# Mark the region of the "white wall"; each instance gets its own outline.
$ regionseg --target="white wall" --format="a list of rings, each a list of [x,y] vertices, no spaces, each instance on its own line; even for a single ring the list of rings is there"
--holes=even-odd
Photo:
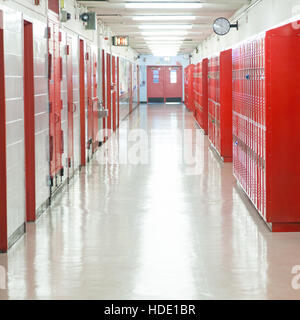
[[[140,66],[140,101],[142,102],[146,102],[147,100],[147,66],[155,66],[153,65],[161,66],[178,65],[182,65],[183,69],[183,79],[184,77],[184,69],[189,63],[189,57],[186,55],[180,55],[173,57],[169,57],[169,60],[167,60],[163,57],[158,57],[151,55],[141,55],[137,62]],[[184,96],[184,78],[182,82],[183,84],[183,98]]]
[[[221,51],[225,50],[234,46],[240,42],[281,24],[294,20],[299,17],[300,11],[300,0],[258,0],[260,1],[253,0],[252,3],[253,7],[246,10],[244,8],[235,14],[231,19],[232,23],[238,20],[239,24],[239,30],[232,29],[226,36],[218,36],[214,34],[198,45],[199,53],[193,52],[192,63],[196,63],[200,61],[204,58],[209,57]]]
[[[48,0],[41,0],[40,5],[36,6],[33,0],[0,0],[0,8],[3,12],[4,24],[4,41],[6,100],[7,162],[7,205],[8,237],[15,236],[15,232],[26,222],[25,201],[24,118],[23,71],[23,51],[24,35],[23,28],[24,20],[30,21],[33,25],[34,65],[35,130],[36,168],[36,209],[40,208],[50,197],[49,176],[49,110],[48,87],[48,47],[47,28]],[[111,46],[111,31],[103,25],[95,31],[85,30],[83,23],[78,16],[87,9],[81,6],[74,0],[65,0],[65,9],[72,14],[72,19],[65,23],[60,23],[63,37],[61,45],[61,55],[63,59],[63,70],[62,93],[63,106],[62,115],[62,128],[64,132],[64,149],[63,164],[65,168],[64,180],[67,176],[67,162],[68,148],[67,141],[68,123],[67,118],[68,114],[67,95],[66,34],[73,37],[73,68],[74,102],[77,106],[74,116],[74,138],[75,170],[80,166],[80,133],[79,100],[79,38],[81,38],[97,52],[103,48],[108,52],[134,62],[138,54],[130,48],[117,48]],[[101,73],[98,79],[99,97],[102,90],[101,79]],[[97,62],[101,67],[101,59]]]

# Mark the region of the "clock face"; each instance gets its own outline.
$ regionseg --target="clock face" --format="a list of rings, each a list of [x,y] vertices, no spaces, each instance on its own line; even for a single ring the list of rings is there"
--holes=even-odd
[[[226,35],[230,30],[231,26],[229,21],[225,18],[220,18],[216,19],[213,25],[214,32],[219,35]]]

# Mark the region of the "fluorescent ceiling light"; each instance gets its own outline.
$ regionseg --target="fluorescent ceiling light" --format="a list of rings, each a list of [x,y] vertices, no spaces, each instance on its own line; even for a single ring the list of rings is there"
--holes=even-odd
[[[130,2],[125,4],[125,8],[136,9],[198,9],[203,7],[202,3],[196,2],[174,2],[170,3],[166,2],[152,2],[134,3],[130,3]]]
[[[157,32],[159,31],[154,32],[150,31],[140,33],[144,36],[164,36],[169,35],[178,36],[182,36],[187,35],[188,32],[186,31],[179,30],[173,31],[173,30],[171,31],[165,31]]]
[[[194,20],[197,18],[194,16],[172,16],[168,15],[166,16],[149,15],[145,16],[133,16],[132,19],[136,21],[168,21],[189,20]]]
[[[163,37],[145,37],[144,40],[147,41],[182,41],[186,38],[182,37],[167,37],[161,36]]]
[[[187,25],[181,24],[183,25],[177,24],[151,24],[153,25],[149,24],[151,25],[138,25],[139,29],[159,29],[157,30],[164,29],[191,29],[192,27],[192,25]]]

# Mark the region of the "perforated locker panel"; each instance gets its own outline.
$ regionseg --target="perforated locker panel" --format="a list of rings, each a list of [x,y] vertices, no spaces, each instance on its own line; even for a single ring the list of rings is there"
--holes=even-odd
[[[61,124],[61,111],[63,106],[61,96],[62,67],[62,60],[60,56],[61,33],[59,28],[59,24],[56,20],[48,19],[48,35],[49,39],[48,44],[49,56],[48,54],[49,74],[49,105],[50,113],[49,111],[50,123],[49,129],[50,141],[50,173],[53,185],[57,184],[54,180],[56,176],[62,175],[62,155],[64,151],[63,148],[63,134]]]
[[[266,135],[265,108],[265,37],[261,37],[249,42],[244,43],[239,47],[234,49],[232,58],[233,64],[233,140],[234,144],[233,149],[233,164],[234,174],[242,187],[263,217],[266,218],[266,173],[265,169],[266,153],[265,145]]]
[[[208,59],[204,59],[199,63],[197,65],[197,72],[194,73],[197,78],[197,86],[195,102],[195,116],[196,120],[202,129],[203,129],[205,134],[209,133],[208,132]]]
[[[194,105],[193,82],[193,78],[195,65],[189,65],[185,70],[185,93],[185,104],[186,106],[189,110],[194,112]]]
[[[216,56],[209,59],[208,66],[208,133],[209,139],[218,151],[220,151],[220,57]]]
[[[194,108],[194,116],[197,122],[198,122],[199,115],[200,99],[200,74],[201,66],[199,62],[197,65],[195,65],[193,76],[193,90],[194,102],[193,100]]]
[[[233,112],[234,174],[246,193],[273,231],[300,231],[300,205],[298,191],[300,171],[299,152],[297,147],[300,139],[300,132],[297,128],[300,111],[298,103],[300,96],[300,62],[298,57],[300,50],[299,31],[292,27],[292,23],[269,31],[265,34],[242,44],[233,50]]]

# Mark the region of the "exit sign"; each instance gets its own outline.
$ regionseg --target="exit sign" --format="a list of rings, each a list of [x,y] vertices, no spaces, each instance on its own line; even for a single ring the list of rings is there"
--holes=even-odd
[[[127,36],[115,36],[113,37],[112,38],[112,44],[115,46],[129,46],[129,37]]]

